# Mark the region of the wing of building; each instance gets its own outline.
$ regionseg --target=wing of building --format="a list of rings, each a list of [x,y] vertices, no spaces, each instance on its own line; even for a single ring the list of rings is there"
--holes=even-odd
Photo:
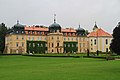
[[[96,52],[97,48],[100,51],[106,52],[104,51],[109,51],[109,47],[112,37],[109,33],[106,32],[101,29],[96,30],[96,28],[95,26],[95,30],[92,32],[87,36],[87,35],[84,29],[80,27],[80,24],[78,29],[70,28],[62,28],[61,25],[58,24],[54,18],[54,23],[49,26],[50,27],[40,26],[31,26],[21,25],[18,20],[17,22],[18,23],[14,25],[10,31],[9,30],[6,36],[5,48],[4,52],[8,54],[16,54],[33,53],[86,53],[88,49],[91,52]],[[97,41],[98,39],[98,43],[97,45]]]
[[[95,26],[97,26],[95,23],[95,25],[92,32],[89,34],[88,34],[87,38],[88,36],[89,47],[89,51],[92,52],[96,52],[97,50],[103,52],[108,52],[111,50],[109,49],[112,38],[112,35],[104,31],[104,30]]]

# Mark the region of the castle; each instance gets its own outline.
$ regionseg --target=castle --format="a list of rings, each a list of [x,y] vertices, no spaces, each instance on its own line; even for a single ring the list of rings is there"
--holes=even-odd
[[[86,30],[85,30],[79,26],[78,29],[70,28],[65,28],[65,29],[61,27],[57,22],[56,24],[56,20],[54,17],[54,23],[49,26],[50,27],[38,26],[31,26],[21,25],[18,20],[16,24],[8,31],[6,36],[5,39],[5,53],[10,54],[15,54],[34,53],[69,53],[86,53],[87,51],[92,52],[100,51],[103,52],[108,52],[110,51],[109,47],[112,39],[112,35],[104,31],[103,29],[99,28],[98,27],[96,23],[95,24],[93,28],[93,31],[88,34],[86,32]]]

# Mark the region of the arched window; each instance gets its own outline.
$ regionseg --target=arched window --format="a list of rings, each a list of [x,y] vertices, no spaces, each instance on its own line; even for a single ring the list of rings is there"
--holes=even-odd
[[[52,36],[52,41],[54,39]]]
[[[52,47],[54,47],[54,44],[52,42]]]
[[[108,43],[108,39],[106,39],[106,46]]]
[[[96,46],[96,40],[95,38],[94,43]]]
[[[56,38],[59,40],[59,37]]]
[[[52,52],[55,52],[53,50],[52,48]]]
[[[57,43],[57,47],[59,47],[59,43]]]

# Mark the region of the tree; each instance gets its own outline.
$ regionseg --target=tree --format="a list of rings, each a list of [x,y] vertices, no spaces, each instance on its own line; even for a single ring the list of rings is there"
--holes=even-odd
[[[3,53],[5,46],[5,38],[7,30],[7,28],[4,23],[1,23],[0,26],[0,53]]]
[[[85,30],[85,34],[88,35],[89,34],[88,30]]]
[[[114,28],[113,33],[113,37],[112,41],[110,45],[110,49],[112,53],[113,52],[117,54],[118,55],[120,55],[120,21],[117,26]]]

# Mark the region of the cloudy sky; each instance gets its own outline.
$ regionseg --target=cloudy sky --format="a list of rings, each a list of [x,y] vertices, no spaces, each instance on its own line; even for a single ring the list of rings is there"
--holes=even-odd
[[[15,24],[17,19],[20,20],[20,23],[26,25],[43,25],[48,26],[53,23],[53,14],[56,14],[57,22],[58,23],[64,28],[69,27],[74,28],[78,28],[79,23],[80,24],[82,28],[86,29],[90,31],[91,31],[94,25],[95,21],[96,21],[98,26],[104,29],[105,29],[105,31],[112,33],[113,28],[115,27],[120,20],[120,0],[0,0],[0,23],[4,22],[8,27],[12,27]]]

